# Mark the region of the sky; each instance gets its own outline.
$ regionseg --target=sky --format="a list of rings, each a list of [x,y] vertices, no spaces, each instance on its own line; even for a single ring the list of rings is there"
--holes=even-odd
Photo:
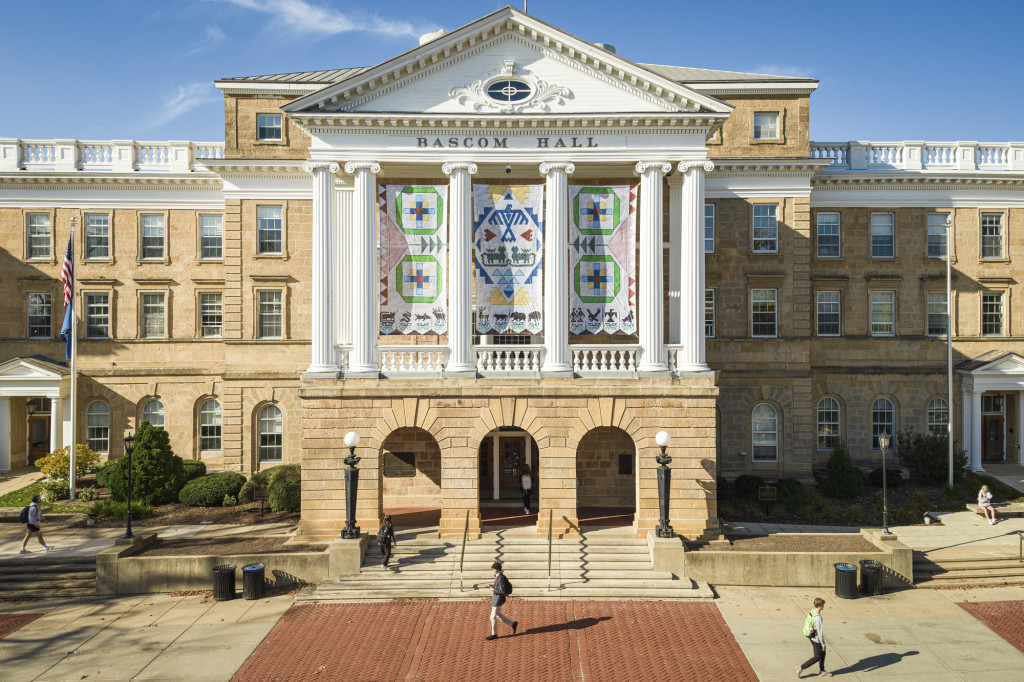
[[[2,0],[3,23],[8,40],[0,73],[0,138],[47,139],[52,138],[223,141],[223,98],[212,82],[217,78],[374,65],[416,46],[420,35],[441,28],[451,30],[504,6],[501,1],[381,0],[375,3],[319,0]],[[635,62],[811,77],[821,81],[811,100],[811,139],[818,142],[855,140],[1024,141],[1024,52],[1013,35],[1024,19],[1024,3],[1019,0],[930,1],[910,0],[807,1],[803,0],[697,2],[693,0],[529,0],[528,13],[588,41],[614,44],[619,54]]]

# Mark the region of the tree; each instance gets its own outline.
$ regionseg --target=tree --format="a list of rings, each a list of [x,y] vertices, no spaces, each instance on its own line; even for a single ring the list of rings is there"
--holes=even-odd
[[[844,440],[839,440],[835,446],[826,468],[826,477],[823,483],[824,492],[831,498],[848,498],[856,496],[860,492],[863,482],[861,471],[854,466],[847,446]]]
[[[170,446],[168,433],[163,429],[151,426],[148,421],[143,421],[135,435],[135,447],[131,457],[132,500],[152,504],[162,504],[176,499],[185,482],[184,466],[181,459],[174,454]],[[123,457],[118,461],[109,477],[112,498],[121,502],[127,501],[128,485],[128,457]]]
[[[53,478],[68,481],[70,472],[70,445],[55,451],[39,459],[35,462],[42,472]],[[75,469],[76,479],[80,479],[98,464],[100,456],[89,448],[86,444],[77,444],[76,449]]]

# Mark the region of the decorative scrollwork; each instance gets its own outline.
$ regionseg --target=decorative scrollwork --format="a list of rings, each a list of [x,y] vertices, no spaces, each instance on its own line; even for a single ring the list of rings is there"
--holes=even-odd
[[[478,168],[475,163],[467,162],[449,162],[442,165],[442,172],[446,175],[451,175],[452,172],[456,170],[465,170],[470,176],[477,172]]]
[[[573,97],[572,92],[566,87],[552,84],[538,78],[527,70],[521,70],[518,74],[514,61],[506,60],[502,68],[491,72],[487,77],[466,85],[450,89],[449,96],[478,112],[493,111],[509,114],[531,111],[550,113],[552,105],[564,105],[567,100]],[[532,88],[530,95],[522,101],[510,102],[498,102],[486,93],[491,83],[497,80],[507,79],[512,74]]]
[[[539,165],[540,174],[546,177],[551,170],[562,170],[567,174],[572,174],[575,170],[574,164],[570,162],[544,162]]]
[[[671,164],[667,162],[651,162],[641,161],[636,164],[635,171],[637,175],[643,175],[648,169],[656,169],[660,170],[661,174],[664,175],[671,171]]]
[[[683,161],[678,164],[678,169],[680,172],[685,174],[689,169],[703,169],[705,173],[709,173],[714,170],[715,166],[714,162],[710,160],[704,160],[700,161]]]
[[[316,170],[323,169],[327,170],[330,174],[335,174],[339,172],[340,168],[339,164],[331,161],[306,161],[302,167],[304,172],[312,173]]]
[[[367,170],[370,172],[375,174],[380,173],[381,169],[380,165],[376,162],[348,162],[345,166],[345,172],[348,174],[352,174],[359,170]]]

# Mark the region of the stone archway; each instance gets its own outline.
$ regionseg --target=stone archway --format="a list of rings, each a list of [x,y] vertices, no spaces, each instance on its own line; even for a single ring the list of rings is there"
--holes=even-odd
[[[504,426],[492,430],[481,440],[478,451],[479,463],[479,487],[482,523],[493,526],[523,526],[536,524],[540,490],[538,449],[537,444],[532,435],[524,429],[512,426]],[[524,511],[520,482],[520,475],[526,467],[530,467],[533,494],[529,514]]]
[[[580,526],[633,526],[637,507],[638,489],[636,472],[637,466],[637,447],[631,436],[621,428],[604,426],[590,429],[580,441],[576,453],[576,484],[577,514]]]
[[[382,443],[378,470],[380,475],[379,500],[381,515],[390,513],[397,528],[424,527],[438,527],[442,504],[441,481],[442,457],[440,448],[434,436],[424,429],[416,427],[402,427],[391,432]]]

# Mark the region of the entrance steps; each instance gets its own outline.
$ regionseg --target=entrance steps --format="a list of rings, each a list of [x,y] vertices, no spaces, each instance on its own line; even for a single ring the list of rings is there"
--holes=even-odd
[[[49,555],[38,557],[22,555],[0,561],[0,600],[69,598],[94,596],[96,591],[96,578],[95,557],[66,557],[62,558]]]
[[[487,586],[493,582],[492,562],[501,561],[506,574],[514,587],[514,597],[536,599],[600,598],[611,599],[705,599],[713,596],[707,585],[698,585],[665,571],[653,571],[647,542],[633,537],[631,528],[603,529],[551,542],[550,590],[548,575],[548,540],[537,538],[534,526],[484,533],[480,539],[467,541],[460,572],[461,542],[439,540],[434,530],[399,533],[388,571],[381,568],[382,558],[375,541],[371,542],[359,574],[327,581],[301,591],[296,600],[317,602],[372,601],[415,598],[436,598],[450,600],[478,600],[491,597]]]
[[[915,553],[914,564],[914,582],[916,587],[925,588],[961,587],[975,585],[1009,585],[1024,584],[1024,563],[1020,562],[1019,554],[1000,556],[953,558],[935,560],[924,554]]]

